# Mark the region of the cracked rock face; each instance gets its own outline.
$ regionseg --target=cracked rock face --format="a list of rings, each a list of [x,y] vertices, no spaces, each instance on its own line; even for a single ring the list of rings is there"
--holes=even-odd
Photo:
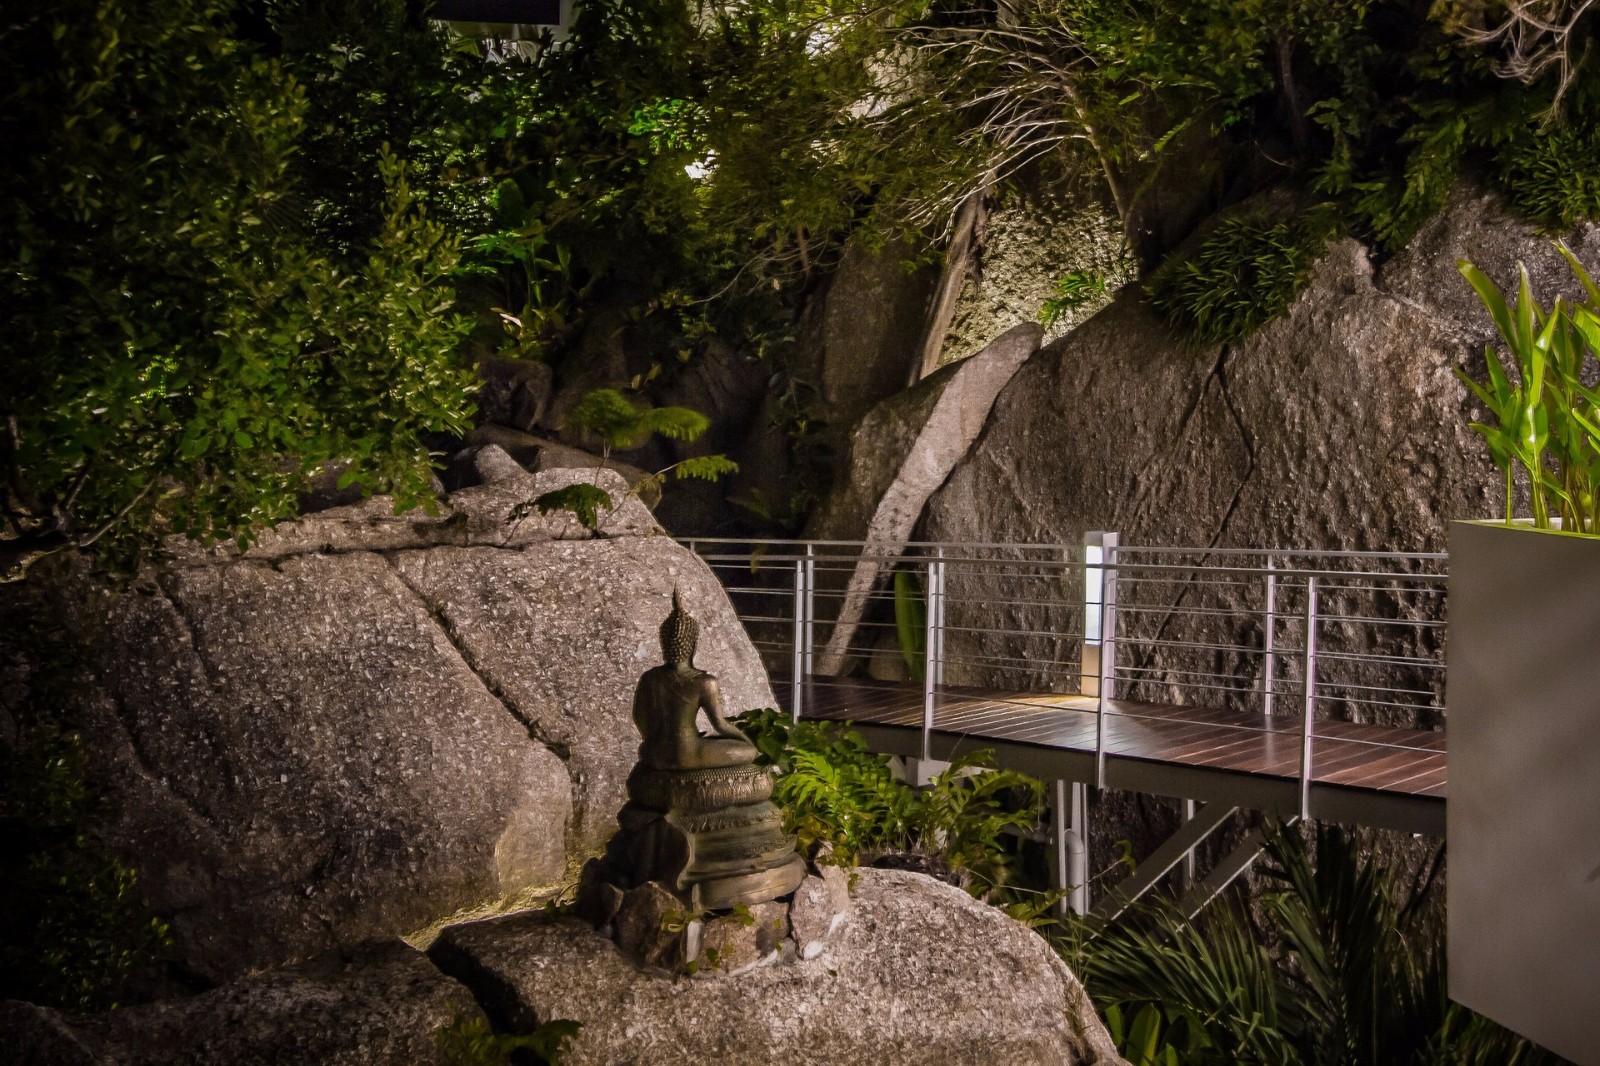
[[[445,1066],[455,1060],[448,1057],[440,1033],[459,1021],[484,1020],[469,990],[434,969],[423,954],[396,941],[368,945],[305,965],[248,978],[197,996],[87,1016],[74,1016],[16,1001],[0,1002],[0,1040],[28,1066],[167,1066],[177,1063],[226,1063],[232,1066],[375,1066],[388,1063]]]
[[[77,576],[0,598],[0,633],[26,633],[43,598],[83,647],[72,682],[81,706],[57,709],[82,733],[95,778],[109,788],[113,821],[99,832],[114,853],[138,871],[140,892],[173,927],[175,962],[205,979],[220,980],[369,938],[411,935],[449,920],[513,906],[561,884],[609,834],[638,745],[630,714],[634,682],[659,656],[656,633],[676,583],[703,626],[699,665],[720,675],[731,712],[774,703],[758,659],[709,569],[663,534],[636,499],[621,500],[595,539],[564,514],[507,521],[516,504],[575,478],[571,470],[528,475],[511,466],[496,481],[454,494],[442,515],[393,516],[385,500],[329,510],[280,527],[251,551],[183,549],[176,559],[118,591]],[[17,720],[30,713],[26,663],[0,695]]]
[[[691,980],[639,967],[582,919],[533,912],[448,928],[430,952],[440,967],[477,991],[491,1022],[510,1028],[561,1017],[584,1023],[565,1062],[579,1066],[632,1062],[664,1066],[713,1062],[917,1066],[932,1062],[958,1066],[1122,1065],[1079,982],[1041,936],[952,886],[907,871],[858,870],[851,914],[820,957]]]

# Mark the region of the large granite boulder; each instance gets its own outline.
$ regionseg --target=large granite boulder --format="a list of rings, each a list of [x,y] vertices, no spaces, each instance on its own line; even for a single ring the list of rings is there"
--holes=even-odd
[[[788,956],[743,972],[704,971],[692,978],[638,966],[583,920],[534,912],[448,928],[429,952],[443,969],[476,990],[492,1022],[513,1032],[554,1017],[584,1023],[565,1062],[578,1066],[639,1062],[654,1066],[722,1062],[895,1066],[938,1062],[948,1066],[1122,1064],[1081,986],[1043,939],[1009,917],[950,886],[913,872],[856,870],[851,910],[822,951],[808,958]]]
[[[470,991],[431,966],[425,955],[401,943],[392,941],[360,947],[296,967],[246,978],[203,994],[89,1016],[74,1016],[16,1001],[0,1002],[0,1039],[13,1066],[354,1066],[450,1066],[443,1035],[454,1025],[485,1020]]]
[[[1493,324],[1455,268],[1457,259],[1471,259],[1503,287],[1514,285],[1516,261],[1526,261],[1542,298],[1578,290],[1549,241],[1509,216],[1493,196],[1464,186],[1408,246],[1379,268],[1361,244],[1347,239],[1333,244],[1291,312],[1239,344],[1193,348],[1176,339],[1134,291],[1124,291],[1108,308],[1028,361],[999,396],[981,438],[927,508],[924,533],[938,539],[1031,542],[1074,540],[1084,529],[1118,530],[1127,543],[1414,550],[1442,549],[1449,520],[1493,516],[1500,507],[1497,476],[1481,443],[1467,427],[1475,406],[1450,369],[1459,362],[1478,367]],[[1581,260],[1600,265],[1600,227],[1585,226],[1565,237]]]
[[[903,265],[909,250],[897,244],[872,252],[860,240],[847,242],[840,261],[830,278],[823,298],[810,306],[801,324],[801,343],[817,365],[817,407],[830,442],[840,444],[849,428],[873,405],[904,389],[918,367],[929,296],[937,279],[935,271],[923,268],[909,274]]]
[[[387,500],[328,510],[275,529],[247,551],[175,543],[172,558],[121,589],[74,573],[4,590],[0,604],[6,718],[18,724],[61,713],[84,738],[94,776],[109,790],[111,821],[97,830],[111,852],[138,870],[140,891],[174,930],[173,961],[204,980],[216,980],[365,939],[415,934],[449,920],[511,907],[565,883],[609,835],[636,752],[630,697],[639,674],[659,660],[656,632],[676,586],[703,626],[699,664],[720,675],[731,711],[774,704],[758,659],[709,568],[666,536],[613,473],[600,479],[618,502],[594,536],[567,514],[524,513],[531,498],[592,472],[550,471],[530,475],[492,446],[479,454],[484,484],[452,494],[438,514],[394,515]],[[22,637],[52,618],[77,645],[71,709],[41,706]]]
[[[920,535],[933,540],[1073,544],[1088,530],[1117,530],[1124,545],[1442,551],[1451,519],[1492,517],[1502,510],[1501,478],[1469,424],[1480,412],[1451,369],[1461,363],[1479,371],[1494,325],[1456,269],[1457,259],[1472,259],[1504,288],[1514,285],[1516,261],[1526,261],[1542,299],[1579,290],[1550,241],[1508,216],[1495,198],[1463,186],[1408,247],[1379,267],[1356,240],[1334,242],[1288,314],[1238,344],[1194,348],[1177,340],[1135,291],[1125,291],[1104,311],[1027,361],[996,401],[984,432],[926,508]],[[954,665],[949,681],[1031,688],[1074,682],[1074,666],[1045,646],[999,645],[976,630],[1070,632],[1082,628],[1076,616],[1044,619],[992,581],[980,589],[965,588],[953,580],[948,657],[953,665],[1000,653],[1026,661],[1033,675],[996,678]],[[1162,633],[1165,638],[1259,647],[1261,633],[1242,620],[1236,631],[1200,636],[1179,618]],[[1256,686],[1259,657],[1245,656],[1188,667],[1233,675],[1242,693]],[[1390,635],[1393,646],[1346,649],[1422,655],[1436,650],[1434,629]],[[1579,258],[1600,266],[1600,227],[1586,226],[1566,236]],[[1380,706],[1366,710],[1374,720],[1429,726],[1431,715]],[[1191,589],[1143,592],[1175,598],[1143,606],[1200,605]],[[1440,679],[1417,676],[1399,687],[1424,688]]]

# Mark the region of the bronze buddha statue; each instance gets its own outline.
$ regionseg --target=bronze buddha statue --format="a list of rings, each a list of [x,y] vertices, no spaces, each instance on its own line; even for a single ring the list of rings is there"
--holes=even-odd
[[[632,716],[641,737],[638,760],[627,782],[629,800],[618,816],[619,828],[596,872],[602,880],[627,890],[649,881],[659,882],[692,906],[709,911],[768,901],[793,891],[806,873],[793,838],[784,832],[781,814],[771,802],[771,770],[756,766],[757,748],[726,717],[716,677],[692,665],[699,628],[674,591],[673,609],[659,630],[665,663],[646,672],[637,685]],[[700,710],[705,711],[715,735],[702,735],[697,725]]]

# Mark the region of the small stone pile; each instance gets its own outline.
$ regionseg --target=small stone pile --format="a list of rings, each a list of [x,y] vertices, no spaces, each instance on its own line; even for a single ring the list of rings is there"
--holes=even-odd
[[[811,961],[825,953],[829,940],[847,920],[850,912],[849,875],[837,865],[815,865],[790,898],[711,912],[693,912],[664,885],[652,881],[626,891],[605,883],[589,883],[581,892],[577,912],[639,965],[675,973],[699,976],[736,975],[752,969],[799,959]]]

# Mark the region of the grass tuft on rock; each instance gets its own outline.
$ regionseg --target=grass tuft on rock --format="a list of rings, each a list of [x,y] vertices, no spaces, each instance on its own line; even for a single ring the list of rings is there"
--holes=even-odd
[[[1157,270],[1146,284],[1147,298],[1174,332],[1196,346],[1236,343],[1285,312],[1310,281],[1311,270],[1336,230],[1331,210],[1313,209],[1287,218],[1260,211],[1243,212],[1224,219],[1187,255],[1180,254]]]

